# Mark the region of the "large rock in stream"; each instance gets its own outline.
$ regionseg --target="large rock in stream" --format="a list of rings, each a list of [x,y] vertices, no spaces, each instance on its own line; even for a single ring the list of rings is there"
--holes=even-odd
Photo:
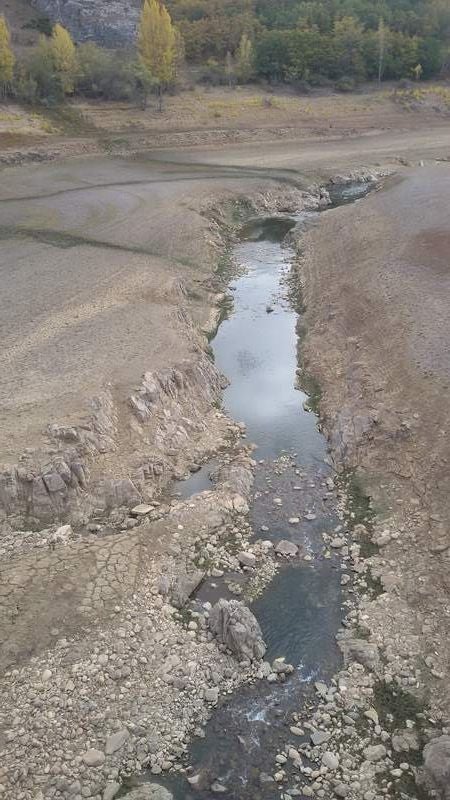
[[[212,608],[209,618],[209,626],[211,630],[218,639],[222,643],[236,656],[240,659],[261,660],[266,652],[266,647],[259,624],[250,610],[242,603],[236,600],[230,600],[220,599]]]

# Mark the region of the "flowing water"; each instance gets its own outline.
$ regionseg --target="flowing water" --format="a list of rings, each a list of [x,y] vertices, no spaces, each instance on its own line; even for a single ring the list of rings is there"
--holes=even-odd
[[[251,511],[252,529],[265,539],[295,541],[307,558],[282,567],[265,591],[251,606],[260,624],[268,648],[267,661],[282,655],[295,666],[295,673],[283,684],[272,684],[262,681],[242,689],[216,709],[205,729],[205,739],[195,739],[188,756],[195,773],[201,772],[203,789],[192,789],[181,776],[165,782],[177,800],[217,797],[210,787],[217,780],[227,789],[222,796],[230,800],[263,800],[280,796],[276,783],[268,779],[274,772],[276,751],[290,740],[297,746],[302,740],[289,735],[293,712],[313,696],[313,681],[329,679],[340,664],[335,639],[343,614],[341,591],[341,565],[338,557],[324,558],[322,532],[339,529],[335,493],[329,489],[332,470],[328,464],[326,442],[317,425],[317,417],[306,408],[307,395],[295,386],[299,343],[297,335],[299,316],[290,299],[287,279],[294,254],[284,237],[295,224],[311,221],[303,216],[295,218],[276,217],[247,223],[233,254],[243,273],[229,285],[234,297],[233,312],[221,325],[212,344],[217,366],[231,381],[224,394],[224,406],[233,418],[246,424],[248,440],[256,445],[255,499]],[[201,471],[176,487],[184,496],[210,485],[208,464]],[[210,579],[202,588],[199,601],[227,595],[225,584]],[[340,203],[362,196],[349,187]],[[299,525],[290,525],[288,519],[293,516],[300,517]],[[273,503],[274,498],[280,498],[281,505]]]

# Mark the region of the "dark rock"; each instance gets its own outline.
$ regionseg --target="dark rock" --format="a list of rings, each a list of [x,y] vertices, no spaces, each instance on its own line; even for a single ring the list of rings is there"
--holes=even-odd
[[[260,627],[254,615],[244,604],[236,600],[228,600],[220,599],[213,607],[210,613],[209,622],[210,629],[221,642],[239,658],[248,658],[252,660],[260,660],[264,655],[266,648]]]
[[[168,592],[171,604],[175,607],[179,609],[183,608],[192,594],[198,587],[204,578],[205,576],[205,572],[200,570],[195,570],[188,573],[183,573],[172,578]]]

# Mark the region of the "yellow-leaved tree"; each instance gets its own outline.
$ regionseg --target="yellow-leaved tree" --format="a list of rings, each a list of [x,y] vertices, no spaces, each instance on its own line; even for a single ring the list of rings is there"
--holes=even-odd
[[[74,89],[74,82],[77,69],[76,48],[68,31],[61,24],[57,24],[53,27],[50,45],[51,55],[55,71],[60,80],[64,94],[71,94]]]
[[[236,55],[237,63],[237,76],[242,83],[247,83],[254,75],[255,58],[254,53],[254,49],[251,41],[247,34],[243,33],[241,37]]]
[[[6,95],[9,91],[12,83],[15,58],[11,47],[11,43],[9,29],[4,16],[0,16],[0,95]]]
[[[160,111],[162,107],[162,93],[174,79],[177,55],[177,43],[176,32],[172,24],[170,14],[160,0],[144,0],[140,18],[138,33],[138,51],[141,64],[148,76],[158,88]]]

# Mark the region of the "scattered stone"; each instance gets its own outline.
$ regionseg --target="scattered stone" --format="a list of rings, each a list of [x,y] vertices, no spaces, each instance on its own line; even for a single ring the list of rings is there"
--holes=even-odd
[[[95,749],[89,749],[82,754],[82,759],[87,766],[94,767],[99,766],[103,764],[105,760],[105,755],[102,751]]]
[[[108,737],[106,741],[105,750],[106,755],[110,755],[118,750],[123,747],[129,737],[129,731],[125,728]]]
[[[387,751],[385,746],[381,744],[377,745],[371,745],[365,748],[363,752],[365,759],[373,763],[377,762],[385,758],[387,754]]]
[[[344,539],[340,537],[334,537],[330,542],[330,547],[337,549],[342,548],[346,543]]]
[[[392,736],[392,747],[394,751],[398,753],[401,752],[418,751],[420,746],[417,734],[413,731],[406,729],[395,732]]]
[[[204,693],[205,700],[208,702],[213,703],[217,703],[219,695],[219,689],[215,687],[211,687],[213,688],[207,688]]]
[[[146,516],[154,510],[153,505],[141,503],[132,508],[131,513],[136,517]]]
[[[377,727],[379,724],[379,717],[377,712],[375,708],[371,707],[369,709],[364,712],[364,715],[367,719],[371,720]]]
[[[218,794],[222,794],[226,792],[227,790],[225,786],[220,783],[216,781],[212,784],[211,785],[211,791]]]
[[[335,771],[339,766],[340,761],[339,757],[330,751],[325,751],[322,757],[322,764],[330,770]]]
[[[369,669],[375,669],[379,662],[379,653],[378,646],[365,640],[346,636],[338,641],[339,646],[343,653],[346,664],[352,660],[356,661]]]
[[[318,746],[327,742],[328,742],[331,737],[331,733],[319,730],[320,731],[315,731],[310,734],[311,740],[314,746]]]
[[[341,782],[337,784],[334,788],[334,793],[337,797],[342,798],[346,798],[348,795],[350,791],[350,786],[347,784]]]
[[[73,536],[73,533],[71,525],[67,524],[59,527],[49,538],[49,542],[52,544],[61,544],[66,545],[71,537]]]

